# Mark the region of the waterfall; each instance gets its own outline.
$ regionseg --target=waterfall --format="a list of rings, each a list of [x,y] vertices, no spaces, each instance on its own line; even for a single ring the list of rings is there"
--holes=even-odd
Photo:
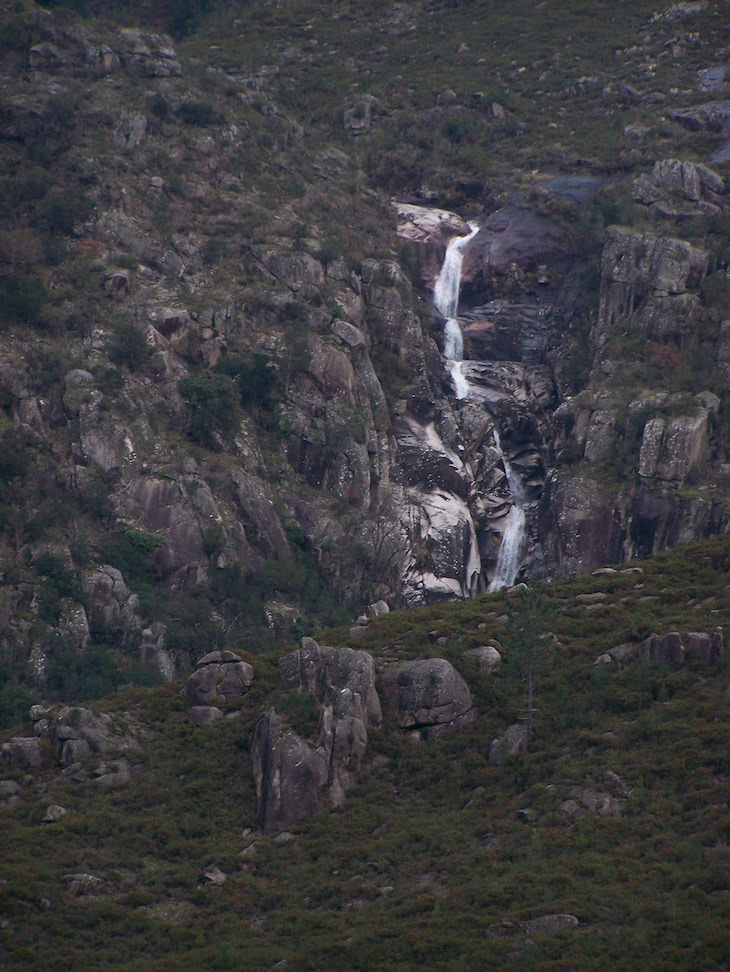
[[[499,434],[495,428],[494,440],[503,463],[509,487],[514,501],[507,518],[498,554],[494,577],[487,589],[490,593],[512,585],[519,570],[524,552],[526,518],[524,508],[526,497],[524,486],[502,450]]]
[[[447,360],[456,361],[463,361],[463,339],[461,330],[457,320],[451,318],[446,321],[444,332],[444,356]]]
[[[446,318],[444,330],[444,356],[447,361],[446,366],[452,376],[456,400],[466,399],[470,392],[470,384],[463,371],[463,338],[460,326],[456,318],[458,307],[464,247],[480,229],[477,225],[470,223],[470,233],[465,236],[452,238],[447,247],[444,262],[434,287],[434,303],[439,312]]]
[[[447,320],[455,318],[457,313],[463,260],[463,251],[466,245],[476,234],[480,230],[477,225],[470,223],[470,233],[465,236],[456,237],[449,242],[442,267],[434,287],[434,304],[439,311]]]
[[[463,372],[464,362],[460,360],[453,360],[447,363],[452,379],[454,387],[454,395],[457,400],[464,400],[469,396],[471,388],[469,381]]]

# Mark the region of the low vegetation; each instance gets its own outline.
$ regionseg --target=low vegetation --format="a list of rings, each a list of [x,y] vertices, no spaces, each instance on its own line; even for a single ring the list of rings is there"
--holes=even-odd
[[[191,726],[178,684],[123,690],[93,707],[98,711],[124,712],[139,728],[142,747],[131,782],[111,792],[53,769],[50,751],[43,771],[31,777],[3,770],[3,778],[20,782],[22,803],[1,809],[5,850],[0,883],[4,967],[12,971],[48,968],[205,969],[336,969],[451,970],[489,967],[600,970],[723,968],[729,946],[727,802],[730,798],[727,657],[714,669],[690,652],[680,672],[649,664],[640,641],[653,631],[711,631],[728,616],[730,547],[725,539],[683,547],[643,563],[641,569],[550,584],[519,606],[520,594],[501,593],[467,602],[392,614],[371,623],[363,645],[381,663],[431,655],[448,657],[469,681],[480,715],[474,726],[451,737],[417,744],[386,715],[383,729],[371,732],[364,769],[343,810],[325,809],[286,838],[259,834],[246,742],[260,711],[273,702],[305,737],[317,723],[313,696],[282,696],[275,653],[249,656],[257,675],[235,718],[204,729]],[[510,617],[515,613],[546,618],[551,635],[534,670],[534,728],[529,749],[496,768],[487,758],[491,740],[524,713],[524,691]],[[504,665],[492,675],[482,675],[464,650],[494,640],[502,647]],[[525,931],[527,921],[549,914],[572,914],[580,924],[560,932]],[[83,872],[103,879],[91,893],[76,896],[64,888],[64,875]],[[636,645],[636,656],[620,664],[594,664],[597,656],[625,640]],[[61,804],[68,812],[57,824],[41,822],[48,804]],[[220,888],[202,876],[213,863],[228,875]],[[319,633],[322,643],[342,644],[347,630]],[[11,734],[29,734],[28,723]]]

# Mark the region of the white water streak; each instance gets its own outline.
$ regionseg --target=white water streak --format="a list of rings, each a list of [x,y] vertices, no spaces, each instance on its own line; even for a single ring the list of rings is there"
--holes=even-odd
[[[474,237],[479,230],[478,226],[470,224],[470,233],[461,237],[456,237],[449,242],[442,267],[434,287],[434,304],[441,314],[448,319],[455,318],[457,312],[463,260],[463,251],[468,242]]]
[[[526,494],[523,484],[503,452],[498,431],[494,429],[494,440],[504,466],[505,472],[514,503],[509,512],[503,533],[493,579],[487,589],[490,593],[512,585],[517,575],[524,555],[526,527],[526,515],[523,507],[526,500]]]
[[[457,320],[450,317],[446,322],[444,330],[444,355],[447,360],[456,361],[463,361],[463,339],[461,329]]]
[[[454,395],[457,400],[463,400],[469,397],[471,390],[471,386],[469,381],[463,372],[464,364],[463,360],[454,360],[447,363],[452,379],[454,387]]]

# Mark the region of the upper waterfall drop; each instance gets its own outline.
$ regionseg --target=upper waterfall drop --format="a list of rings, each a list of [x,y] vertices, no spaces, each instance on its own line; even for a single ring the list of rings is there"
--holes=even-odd
[[[451,240],[447,247],[443,265],[434,286],[433,298],[435,306],[446,319],[454,319],[457,313],[463,260],[463,251],[467,244],[479,231],[479,226],[473,223],[469,223],[471,232],[465,236],[456,237]]]
[[[449,242],[442,267],[435,284],[433,297],[435,306],[446,319],[444,330],[444,356],[447,360],[447,368],[451,374],[456,400],[464,400],[469,396],[470,388],[468,380],[464,374],[462,364],[464,351],[462,331],[456,317],[458,307],[463,259],[463,251],[466,245],[479,231],[479,227],[473,223],[469,223],[470,233],[464,236],[454,238]]]

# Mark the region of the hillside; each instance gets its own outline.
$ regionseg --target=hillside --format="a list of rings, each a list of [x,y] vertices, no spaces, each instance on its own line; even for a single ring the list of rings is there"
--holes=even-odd
[[[3,846],[0,943],[4,968],[247,969],[543,969],[726,969],[729,950],[728,877],[729,729],[726,649],[713,657],[709,636],[729,609],[727,541],[680,547],[634,568],[536,588],[541,611],[552,620],[534,676],[535,728],[528,750],[499,761],[491,744],[525,709],[525,684],[515,668],[515,621],[529,595],[519,591],[384,616],[369,624],[364,646],[375,660],[384,723],[369,731],[362,767],[339,808],[322,791],[316,816],[263,830],[251,770],[252,732],[261,714],[274,704],[301,741],[315,740],[323,708],[310,691],[283,691],[277,653],[249,657],[255,672],[248,694],[228,701],[229,716],[211,725],[193,725],[179,685],[126,690],[88,709],[63,707],[38,712],[14,735],[40,741],[41,766],[31,767],[14,742],[0,782]],[[401,729],[384,690],[389,668],[433,656],[452,662],[469,685],[477,715],[472,723],[441,737],[426,726]],[[686,648],[684,658],[651,659],[646,635],[677,630]],[[488,674],[467,651],[496,642],[503,661]],[[323,632],[319,641],[341,647],[346,631]],[[82,738],[92,743],[79,760]]]
[[[351,618],[379,599],[396,608],[467,597],[501,584],[577,574],[725,532],[728,525],[728,322],[726,33],[721,3],[682,3],[657,12],[650,4],[533,3],[369,5],[336,4],[69,2],[2,4],[0,167],[0,526],[3,719],[19,719],[39,690],[48,700],[98,696],[132,680],[138,684],[185,675],[208,650],[233,646],[255,652]],[[454,240],[463,259],[446,303],[433,302],[436,279]]]
[[[132,968],[471,969],[485,967],[727,969],[727,628],[730,513],[730,62],[727,2],[507,0],[381,2],[169,0],[0,0],[0,810],[5,848],[0,865],[0,955],[7,968]]]

